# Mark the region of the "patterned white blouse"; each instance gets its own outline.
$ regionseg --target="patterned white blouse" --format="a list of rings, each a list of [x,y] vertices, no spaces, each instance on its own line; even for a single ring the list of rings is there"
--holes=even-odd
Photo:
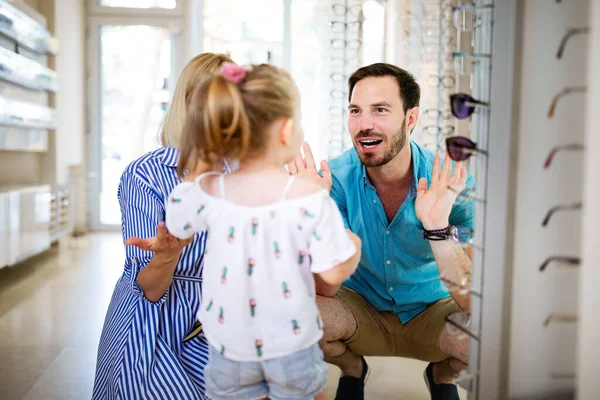
[[[346,233],[341,215],[335,203],[325,190],[296,199],[286,199],[286,195],[293,182],[291,176],[279,202],[264,206],[250,207],[226,201],[223,174],[219,179],[221,198],[210,195],[201,187],[200,182],[207,174],[203,174],[193,182],[184,182],[174,188],[166,206],[166,223],[170,233],[179,238],[188,238],[198,231],[208,230],[203,287],[203,302],[198,315],[209,343],[229,359],[236,361],[257,361],[287,356],[317,343],[322,336],[321,319],[315,303],[315,286],[312,274],[324,272],[347,260],[354,255],[357,249]]]

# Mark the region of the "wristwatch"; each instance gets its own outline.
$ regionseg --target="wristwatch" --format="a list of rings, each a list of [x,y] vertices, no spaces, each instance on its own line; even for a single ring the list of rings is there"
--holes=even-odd
[[[423,230],[423,238],[433,241],[441,241],[451,239],[458,240],[458,229],[454,226],[450,225],[447,227],[442,229],[434,230]]]

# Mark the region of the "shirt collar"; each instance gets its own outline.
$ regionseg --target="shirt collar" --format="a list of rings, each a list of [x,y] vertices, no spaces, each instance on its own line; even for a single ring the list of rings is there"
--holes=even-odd
[[[162,164],[163,164],[168,167],[176,168],[178,163],[179,153],[177,149],[169,147],[165,147],[164,150],[161,160]]]
[[[419,179],[419,172],[421,157],[420,152],[416,144],[410,139],[409,144],[411,147],[411,158],[413,169],[413,180],[410,187],[408,195],[411,198],[415,198],[417,193],[417,187]],[[372,186],[372,183],[371,183],[367,173],[366,167],[361,163],[364,184]]]

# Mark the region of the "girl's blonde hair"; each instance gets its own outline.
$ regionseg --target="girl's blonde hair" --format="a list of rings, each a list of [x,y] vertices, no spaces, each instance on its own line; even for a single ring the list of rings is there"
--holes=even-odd
[[[281,118],[295,119],[299,103],[299,92],[291,77],[286,71],[268,64],[247,66],[244,79],[238,84],[226,79],[219,73],[204,81],[198,87],[194,88],[188,99],[187,113],[180,151],[178,173],[182,176],[186,168],[194,168],[198,160],[212,165],[215,161],[225,159],[242,161],[247,155],[255,155],[263,149],[266,142],[265,134],[272,123]]]
[[[186,101],[193,88],[199,85],[202,80],[213,75],[225,62],[233,62],[227,55],[211,53],[200,53],[189,61],[181,73],[177,81],[172,101],[169,109],[166,114],[160,130],[160,141],[163,146],[177,148],[180,146],[184,123],[186,115]]]

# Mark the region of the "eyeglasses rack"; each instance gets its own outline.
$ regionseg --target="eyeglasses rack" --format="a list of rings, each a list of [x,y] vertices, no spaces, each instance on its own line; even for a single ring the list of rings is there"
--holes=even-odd
[[[364,18],[362,8],[363,0],[329,0],[318,3],[322,11],[318,14],[323,17],[319,22],[319,34],[325,42],[323,59],[327,60],[322,72],[325,84],[323,88],[323,98],[327,99],[326,104],[327,111],[325,115],[326,136],[321,144],[328,150],[327,158],[331,159],[352,146],[351,139],[347,131],[347,116],[348,88],[347,84],[350,74],[362,65],[362,30]]]

